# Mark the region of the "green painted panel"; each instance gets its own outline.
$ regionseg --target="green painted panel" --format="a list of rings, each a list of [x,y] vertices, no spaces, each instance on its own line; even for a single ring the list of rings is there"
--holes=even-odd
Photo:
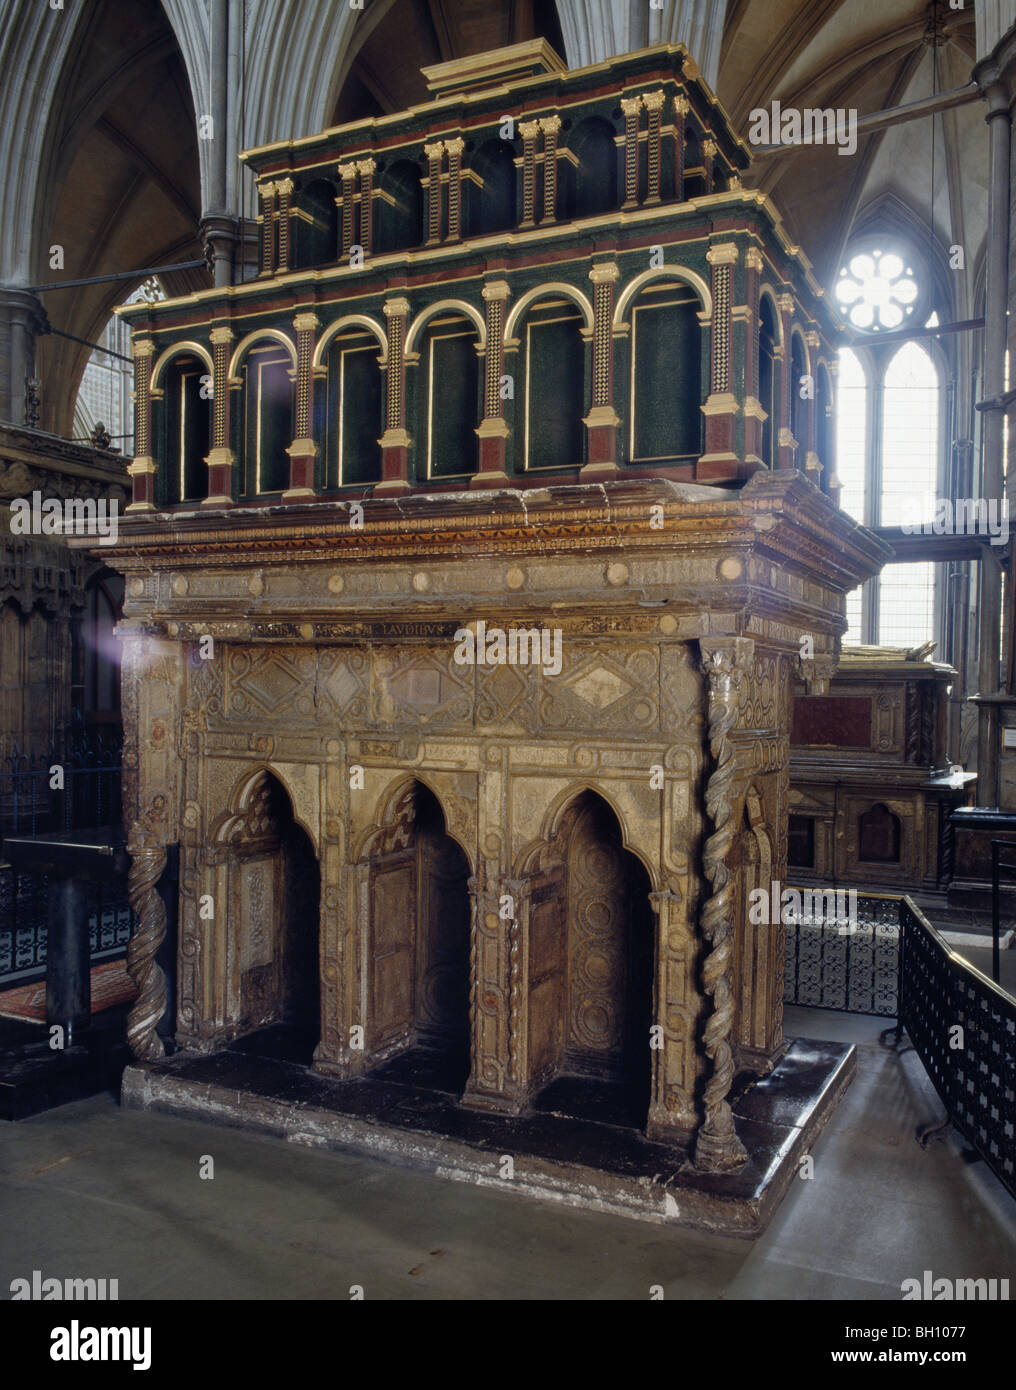
[[[428,388],[423,438],[429,440],[429,473],[434,477],[474,472],[477,465],[478,442],[475,430],[478,422],[479,361],[475,348],[475,334],[471,331],[458,330],[452,333],[433,333],[427,342]]]
[[[658,304],[637,304],[633,312],[633,398],[631,402],[632,460],[699,456],[701,449],[702,428],[701,399],[701,329],[696,317],[697,301],[676,302],[672,298]]]
[[[290,460],[286,451],[293,442],[293,385],[289,378],[290,361],[287,356],[265,358],[253,353],[245,365],[247,380],[245,395],[248,406],[246,425],[246,453],[247,467],[246,494],[281,492],[289,486]]]
[[[207,374],[205,365],[196,363],[172,367],[167,374],[165,405],[166,418],[164,463],[160,470],[161,483],[160,499],[167,506],[182,501],[200,500],[207,496],[208,471],[205,459],[210,450],[211,400],[201,398],[201,377]]]
[[[584,371],[584,351],[580,333],[580,317],[570,314],[565,319],[529,319],[526,326],[527,378],[527,467],[532,468],[555,467],[568,468],[580,465],[583,459]]]
[[[339,375],[342,407],[342,450],[340,479],[343,484],[378,482],[381,477],[381,454],[379,442],[383,429],[382,375],[378,365],[379,345],[374,341],[363,347],[342,349]]]

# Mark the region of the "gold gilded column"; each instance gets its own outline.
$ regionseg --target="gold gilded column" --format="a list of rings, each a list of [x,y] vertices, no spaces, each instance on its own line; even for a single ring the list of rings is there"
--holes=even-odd
[[[359,207],[360,213],[359,243],[366,258],[372,254],[373,225],[373,178],[376,168],[376,163],[373,158],[357,161],[356,168],[360,177]]]
[[[625,121],[624,150],[624,162],[625,166],[624,179],[625,198],[623,208],[630,209],[638,206],[639,178],[639,112],[643,102],[640,96],[622,98],[620,103]]]
[[[522,171],[522,217],[519,224],[521,228],[532,228],[535,224],[536,149],[541,123],[537,120],[519,122],[519,130],[523,140]]]
[[[291,199],[295,184],[287,177],[276,184],[278,196],[278,252],[277,269],[281,272],[289,271],[290,245],[290,225]]]
[[[354,240],[354,223],[355,185],[357,169],[356,163],[338,164],[337,169],[342,182],[341,207],[341,238],[339,250],[340,258],[348,259]]]
[[[732,389],[732,301],[734,268],[739,258],[738,246],[732,242],[712,245],[707,251],[707,259],[712,269],[712,323],[710,369],[710,393],[702,409],[705,416],[705,449],[696,469],[696,479],[705,482],[737,477],[738,458],[734,446],[734,429],[739,407]]]
[[[314,463],[318,448],[312,437],[313,397],[313,378],[312,363],[316,330],[320,323],[313,312],[304,312],[296,315],[293,322],[297,337],[295,438],[287,450],[291,463],[289,488],[283,495],[282,501],[293,501],[314,495]]]
[[[761,457],[762,429],[768,416],[759,399],[759,307],[763,258],[759,248],[752,246],[746,251],[746,302],[747,314],[745,324],[744,357],[745,366],[744,377],[745,390],[744,413],[744,454],[746,463],[759,467],[764,465]]]
[[[496,280],[484,285],[481,292],[485,302],[486,324],[486,355],[484,385],[484,417],[476,431],[479,439],[479,469],[470,484],[471,488],[500,487],[507,483],[506,464],[506,446],[509,433],[500,391],[504,360],[504,310],[511,289],[506,281]]]
[[[424,145],[424,152],[428,162],[428,176],[425,182],[427,197],[427,246],[440,242],[442,225],[442,179],[441,168],[444,146],[442,140],[434,143]]]
[[[448,157],[448,204],[446,241],[456,241],[461,239],[461,204],[462,178],[461,157],[466,144],[463,139],[457,137],[444,142]]]
[[[125,511],[153,510],[156,464],[151,452],[151,377],[155,345],[151,339],[137,337],[132,343],[132,355],[134,359],[135,455],[127,470],[133,481],[132,500]]]
[[[661,169],[661,124],[665,95],[663,90],[642,95],[642,100],[648,114],[647,155],[647,180],[646,203],[655,203],[660,201]]]
[[[602,480],[616,475],[617,429],[620,421],[613,407],[613,325],[614,289],[620,273],[615,262],[600,262],[592,267],[588,277],[593,282],[594,318],[592,357],[592,404],[589,414],[584,420],[588,433],[587,462],[579,474],[583,480]]]
[[[375,494],[403,493],[409,490],[408,473],[408,449],[410,441],[405,425],[405,329],[410,306],[407,299],[400,296],[386,302],[382,308],[387,321],[388,350],[387,358],[386,413],[386,428],[380,442],[382,453],[382,480],[375,488]]]
[[[221,325],[211,328],[210,336],[213,352],[213,401],[212,448],[205,461],[209,468],[207,494],[201,505],[220,506],[233,504],[232,485],[235,456],[230,446],[229,392],[228,373],[230,350],[234,335],[228,326]]]
[[[276,184],[270,181],[258,184],[258,190],[261,206],[259,221],[261,232],[261,275],[272,275],[275,267],[275,226]]]
[[[553,223],[556,219],[558,138],[562,122],[557,115],[540,119],[539,124],[544,136],[543,191],[543,213],[540,224]]]

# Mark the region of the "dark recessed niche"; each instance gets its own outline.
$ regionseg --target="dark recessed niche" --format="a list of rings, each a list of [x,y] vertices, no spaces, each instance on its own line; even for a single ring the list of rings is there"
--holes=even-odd
[[[790,815],[788,819],[788,867],[813,869],[815,865],[815,822],[813,817],[808,816]]]

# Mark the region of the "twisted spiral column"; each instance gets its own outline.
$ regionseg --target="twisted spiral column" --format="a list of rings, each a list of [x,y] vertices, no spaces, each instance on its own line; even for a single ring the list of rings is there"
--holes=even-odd
[[[135,1059],[154,1062],[164,1055],[164,1045],[155,1030],[166,1008],[167,992],[164,973],[155,960],[155,955],[166,934],[166,911],[156,887],[166,865],[167,853],[165,845],[137,843],[127,846],[132,860],[128,876],[128,897],[138,919],[138,925],[130,939],[127,950],[127,970],[139,993],[127,1017],[128,1042]]]
[[[695,1166],[703,1171],[724,1172],[742,1167],[748,1155],[737,1135],[727,1097],[735,1075],[730,1040],[734,1017],[734,1005],[730,979],[732,898],[731,875],[727,860],[737,828],[733,790],[735,775],[734,751],[729,736],[734,724],[745,662],[749,659],[754,646],[749,639],[731,639],[702,647],[703,668],[709,683],[709,737],[713,768],[705,791],[706,811],[713,828],[703,850],[704,872],[712,890],[702,909],[701,928],[710,950],[703,967],[703,987],[712,1000],[712,1011],[705,1025],[703,1044],[711,1069],[704,1093],[704,1119],[696,1137]]]

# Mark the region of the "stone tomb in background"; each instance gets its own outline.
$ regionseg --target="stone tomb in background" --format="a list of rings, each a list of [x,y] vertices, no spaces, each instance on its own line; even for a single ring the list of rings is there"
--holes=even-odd
[[[240,510],[126,518],[112,562],[124,573],[125,814],[132,828],[132,896],[141,921],[130,963],[142,990],[129,1027],[137,1063],[124,1078],[125,1102],[228,1118],[318,1143],[359,1147],[574,1202],[749,1234],[761,1228],[853,1071],[852,1048],[786,1041],[782,1027],[783,928],[748,923],[748,891],[785,878],[791,689],[801,675],[818,691],[835,665],[847,591],[879,568],[887,551],[796,472],[759,473],[739,492],[662,480],[368,501],[360,528],[344,502],[294,505],[272,515]],[[165,1058],[155,1027],[166,1003],[155,954],[167,925],[154,889],[167,844],[180,842],[177,1055]],[[463,628],[538,630],[559,634],[561,666],[456,661]],[[813,639],[814,660],[799,663],[803,634]]]

